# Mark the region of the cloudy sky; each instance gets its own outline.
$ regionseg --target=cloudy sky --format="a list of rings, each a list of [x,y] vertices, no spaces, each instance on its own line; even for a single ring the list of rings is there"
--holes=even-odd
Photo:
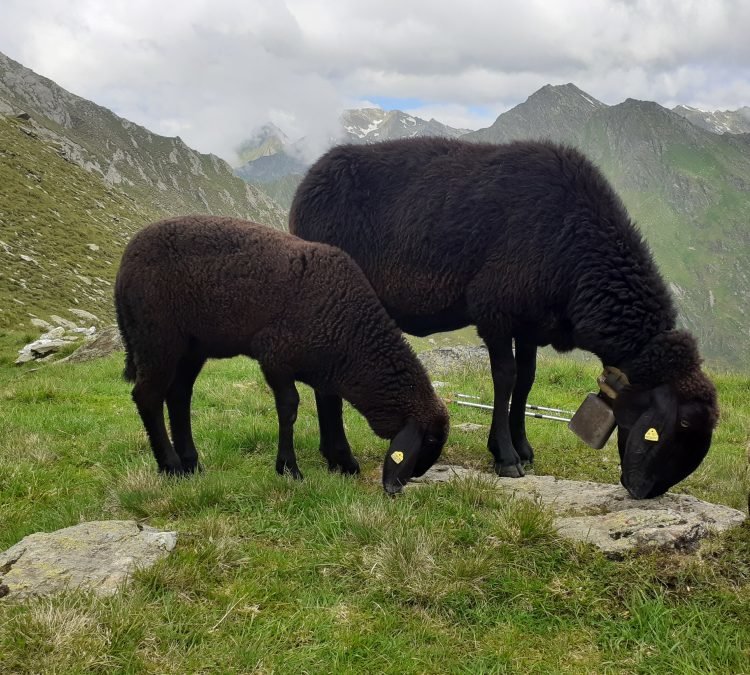
[[[179,135],[191,146],[232,159],[233,149],[259,125],[271,120],[293,137],[326,138],[335,127],[340,109],[374,104],[468,128],[486,127],[499,115],[545,84],[574,83],[605,103],[615,104],[629,97],[653,100],[670,107],[679,103],[710,109],[733,109],[750,103],[750,2],[743,0],[445,0],[2,0],[0,7],[0,51],[73,92],[163,135]]]

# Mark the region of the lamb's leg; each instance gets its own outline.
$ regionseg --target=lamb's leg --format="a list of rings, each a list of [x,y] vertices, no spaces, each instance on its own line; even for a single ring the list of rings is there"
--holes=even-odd
[[[185,357],[178,366],[176,375],[167,393],[166,399],[174,447],[181,460],[184,471],[190,473],[201,469],[198,460],[198,453],[194,443],[191,426],[190,411],[193,388],[196,379],[206,360],[199,357]]]
[[[360,469],[357,460],[353,455],[344,431],[342,412],[342,400],[339,396],[320,393],[316,390],[315,394],[320,432],[320,451],[327,461],[330,471],[339,471],[344,474],[351,475],[359,474]]]
[[[293,381],[280,383],[269,380],[269,384],[273,390],[275,399],[279,423],[279,432],[278,451],[276,463],[276,471],[281,475],[287,473],[297,480],[303,478],[297,464],[293,440],[293,428],[296,420],[299,401],[299,396]]]
[[[495,458],[495,471],[499,476],[516,478],[524,476],[524,470],[518,454],[514,448],[510,432],[508,410],[509,402],[515,379],[516,367],[512,349],[510,336],[505,339],[487,342],[490,358],[494,390],[494,406],[492,422],[488,442],[488,448]]]
[[[532,465],[534,458],[534,451],[527,438],[525,423],[525,408],[531,388],[535,378],[537,349],[535,344],[516,339],[515,345],[516,379],[511,401],[509,416],[509,424],[512,443],[522,462]]]
[[[153,453],[157,462],[159,472],[175,475],[185,473],[180,459],[173,447],[168,436],[164,419],[163,408],[170,377],[166,377],[164,373],[146,375],[139,371],[136,376],[136,382],[132,392],[132,396],[148,436]]]

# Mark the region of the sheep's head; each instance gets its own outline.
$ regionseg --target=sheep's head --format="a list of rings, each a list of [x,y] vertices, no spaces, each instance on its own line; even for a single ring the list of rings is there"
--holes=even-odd
[[[679,380],[647,389],[631,387],[622,392],[614,402],[613,408],[618,427],[618,444],[621,463],[621,483],[635,499],[657,497],[688,476],[698,467],[708,452],[718,417],[716,390],[711,382],[698,367]]]
[[[449,426],[449,417],[444,405],[436,398],[439,404],[426,423],[420,423],[413,417],[409,417],[405,425],[392,440],[385,458],[383,470],[383,485],[386,492],[393,495],[402,491],[403,487],[411,478],[423,475],[439,457],[448,436]]]

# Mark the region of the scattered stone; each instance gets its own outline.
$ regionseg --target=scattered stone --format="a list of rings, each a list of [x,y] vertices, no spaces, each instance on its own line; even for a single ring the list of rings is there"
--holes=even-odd
[[[455,346],[435,349],[420,353],[418,357],[429,372],[435,374],[442,374],[452,371],[464,369],[480,369],[485,370],[489,368],[489,354],[486,346]]]
[[[36,263],[36,260],[33,258],[29,256],[21,254],[20,256],[19,254],[20,259],[21,259],[27,262]]]
[[[76,324],[69,320],[53,314],[50,317],[51,321],[57,325],[69,330],[73,330],[79,328]]]
[[[45,321],[36,317],[33,317],[30,322],[34,326],[43,330],[49,331],[54,327],[52,325]]]
[[[479,424],[468,422],[459,424],[455,425],[452,425],[452,428],[465,432],[471,432],[480,430],[484,430],[488,428],[486,425]]]
[[[62,348],[66,347],[82,339],[92,339],[96,332],[96,327],[81,328],[70,322],[66,322],[73,328],[67,328],[61,325],[47,331],[36,340],[26,345],[19,352],[19,356],[14,363],[21,364],[36,360],[48,360]],[[53,319],[61,319],[53,315]]]
[[[177,539],[177,532],[163,531],[131,521],[113,521],[87,522],[50,533],[36,533],[28,536],[0,555],[0,587],[6,587],[8,599],[20,600],[34,596],[45,596],[76,589],[89,590],[100,596],[114,595],[128,582],[134,570],[150,567],[174,549]]]
[[[89,243],[88,245],[87,243],[87,248],[92,251],[96,252],[100,250],[100,248],[97,244],[93,243]],[[99,205],[101,204],[99,203],[96,204],[101,206],[99,207],[103,209],[103,205]]]
[[[82,362],[105,357],[117,351],[123,351],[124,348],[120,334],[117,326],[110,326],[99,332],[94,339],[78,348],[75,352],[63,359],[60,359],[59,363],[66,362]]]
[[[26,345],[19,351],[19,355],[15,362],[17,364],[22,364],[30,361],[44,358],[57,351],[61,348],[70,344],[70,338],[65,338],[65,329],[62,327],[56,327],[41,336],[36,340]]]
[[[100,323],[101,321],[97,316],[87,311],[81,309],[73,308],[69,308],[69,312],[80,319],[84,321],[89,322]]]
[[[432,386],[436,389],[441,388],[448,386],[448,383],[442,381],[436,380],[431,382]]]
[[[634,500],[622,486],[582,481],[571,481],[548,476],[528,475],[519,479],[501,478],[488,473],[453,465],[435,465],[423,476],[412,481],[417,484],[445,482],[470,478],[486,480],[496,485],[497,489],[521,498],[532,499],[551,509],[556,515],[555,524],[560,535],[573,540],[592,543],[608,555],[618,557],[626,551],[636,549],[659,549],[693,551],[710,532],[721,532],[744,522],[745,514],[727,506],[708,503],[689,495],[668,493],[658,498],[647,500]]]

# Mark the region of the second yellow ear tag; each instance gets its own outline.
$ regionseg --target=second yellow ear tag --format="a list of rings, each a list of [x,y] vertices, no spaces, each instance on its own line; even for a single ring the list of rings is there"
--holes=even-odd
[[[656,429],[654,428],[649,428],[644,437],[646,441],[647,440],[650,441],[654,441],[654,442],[659,440],[659,435]]]
[[[393,463],[399,464],[403,461],[404,457],[404,455],[402,451],[396,451],[391,454],[391,459],[395,462]]]

